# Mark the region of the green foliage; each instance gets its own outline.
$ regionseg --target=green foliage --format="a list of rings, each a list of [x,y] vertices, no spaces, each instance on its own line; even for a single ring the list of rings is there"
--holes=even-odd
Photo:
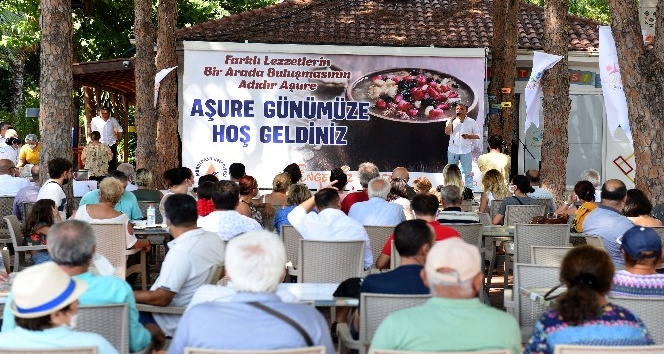
[[[39,33],[38,12],[39,0],[5,0],[0,3],[0,66],[5,67],[10,67],[12,59],[21,57],[25,57],[36,51],[39,41]]]
[[[575,15],[586,18],[592,19],[600,23],[606,24],[610,24],[610,13],[608,4],[608,0],[569,0],[569,13]],[[540,6],[544,6],[546,0],[525,0],[526,2]],[[550,0],[554,2],[558,0]]]

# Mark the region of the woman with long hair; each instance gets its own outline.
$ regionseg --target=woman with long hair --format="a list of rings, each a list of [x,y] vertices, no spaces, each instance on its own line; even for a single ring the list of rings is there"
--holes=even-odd
[[[606,296],[611,288],[615,266],[606,252],[588,245],[581,245],[570,250],[564,258],[560,270],[560,280],[567,288],[566,292],[559,296],[553,309],[543,314],[535,325],[531,336],[526,346],[525,353],[552,354],[556,345],[565,344],[618,346],[623,345],[651,345],[655,343],[642,321],[628,310],[608,302]]]
[[[444,186],[451,185],[457,186],[462,193],[464,200],[468,200],[473,199],[473,192],[468,186],[464,186],[464,182],[461,171],[457,164],[449,164],[444,167],[442,172],[443,176],[443,180]]]
[[[490,169],[482,177],[482,185],[484,190],[481,195],[479,208],[479,212],[488,213],[490,210],[491,205],[494,200],[502,200],[506,198],[510,195],[510,191],[504,181],[504,177],[497,169]]]
[[[54,201],[50,199],[41,199],[34,204],[31,211],[25,220],[22,231],[24,236],[23,243],[24,246],[38,246],[47,244],[47,235],[52,225],[61,220]],[[47,250],[43,250],[31,251],[31,256],[34,264],[39,264],[51,260]]]
[[[575,193],[570,195],[567,203],[560,206],[555,212],[556,214],[561,215],[561,214],[574,215],[575,217],[572,223],[571,227],[574,232],[582,232],[582,226],[584,218],[593,210],[597,207],[597,203],[595,201],[595,189],[591,182],[584,180],[577,182],[574,189]]]
[[[393,178],[390,183],[391,187],[390,191],[388,195],[388,201],[400,205],[403,209],[407,221],[413,219],[410,200],[408,199],[407,184],[405,180],[401,178]]]
[[[662,222],[659,220],[651,216],[653,205],[643,191],[636,189],[629,189],[627,193],[625,205],[623,209],[624,215],[636,225],[646,227],[657,227],[662,226]]]

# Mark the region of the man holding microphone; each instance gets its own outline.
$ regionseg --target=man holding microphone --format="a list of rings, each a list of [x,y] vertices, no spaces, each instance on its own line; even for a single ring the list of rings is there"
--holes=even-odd
[[[108,145],[113,153],[112,159],[109,163],[109,171],[116,169],[118,161],[117,158],[118,153],[117,150],[117,144],[122,138],[123,128],[115,118],[110,116],[110,111],[108,107],[102,107],[99,111],[99,115],[91,119],[91,131],[98,131],[101,135],[101,143]]]
[[[472,148],[472,140],[476,139],[480,139],[480,131],[475,120],[467,116],[468,107],[462,103],[456,105],[456,118],[448,120],[445,127],[445,134],[450,136],[448,151],[448,164],[461,164],[461,169],[465,176],[465,186],[472,189],[472,158],[471,154]]]

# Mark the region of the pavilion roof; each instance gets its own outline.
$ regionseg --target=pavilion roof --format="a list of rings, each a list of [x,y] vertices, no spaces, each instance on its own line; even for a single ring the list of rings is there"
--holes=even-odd
[[[72,67],[75,84],[79,87],[83,86],[98,87],[105,91],[113,92],[127,95],[129,101],[133,102],[135,97],[134,64],[132,58],[120,58],[108,60],[80,63],[74,63]]]

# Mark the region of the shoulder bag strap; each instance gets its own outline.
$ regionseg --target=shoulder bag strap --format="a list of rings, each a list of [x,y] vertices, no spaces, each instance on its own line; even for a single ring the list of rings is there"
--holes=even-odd
[[[512,197],[514,198],[518,201],[520,205],[524,205],[523,203],[518,197],[514,196]]]
[[[289,317],[277,311],[258,302],[248,302],[248,304],[266,312],[282,320],[290,325],[300,333],[309,347],[313,346],[313,342],[311,338],[307,332],[297,323]]]

